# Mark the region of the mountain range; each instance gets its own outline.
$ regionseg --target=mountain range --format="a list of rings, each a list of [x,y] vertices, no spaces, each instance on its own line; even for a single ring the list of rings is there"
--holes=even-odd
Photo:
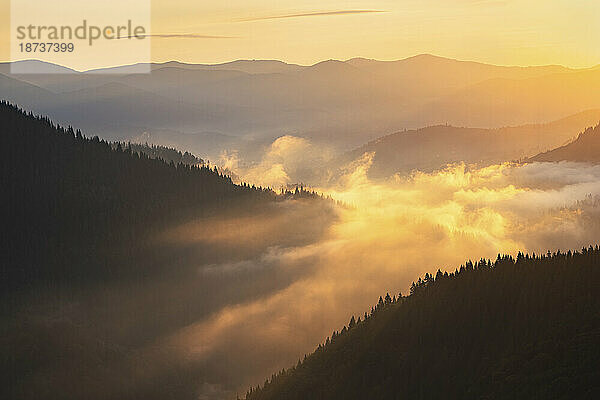
[[[508,67],[448,59],[430,55],[421,55],[397,61],[380,61],[358,58],[342,61],[330,60],[307,66],[264,60],[243,60],[213,65],[172,62],[150,64],[151,74],[131,74],[136,66],[125,66],[75,73],[39,73],[11,75],[9,63],[0,64],[0,91],[2,97],[28,109],[48,115],[58,122],[79,126],[91,134],[97,134],[106,139],[129,140],[145,133],[154,143],[183,148],[214,158],[224,149],[247,150],[249,159],[258,154],[262,146],[283,135],[299,136],[338,150],[349,150],[391,132],[441,124],[487,128],[494,128],[552,121],[583,111],[600,108],[600,69],[572,69],[559,66]],[[70,72],[61,67],[33,61],[22,61],[19,67],[32,71]]]

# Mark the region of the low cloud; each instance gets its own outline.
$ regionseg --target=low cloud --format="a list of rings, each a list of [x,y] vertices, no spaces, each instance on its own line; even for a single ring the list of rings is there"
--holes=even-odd
[[[266,148],[264,154],[259,162],[246,165],[240,159],[238,152],[223,153],[218,163],[223,168],[244,179],[244,181],[278,190],[291,184],[300,184],[306,179],[310,180],[314,175],[316,166],[323,165],[332,158],[333,152],[321,146],[317,146],[304,138],[289,135],[285,135],[278,138]]]
[[[45,382],[68,382],[71,398],[81,397],[94,384],[96,398],[123,397],[123,393],[134,393],[145,398],[233,399],[281,368],[291,366],[352,317],[368,311],[380,295],[406,293],[412,281],[427,272],[455,269],[467,259],[494,258],[498,253],[539,252],[573,249],[597,243],[600,233],[600,166],[574,163],[499,164],[483,168],[461,164],[452,165],[432,173],[417,172],[376,183],[367,177],[374,155],[367,153],[350,165],[336,182],[316,189],[344,203],[345,207],[326,202],[292,200],[186,222],[159,234],[151,246],[162,256],[156,269],[149,269],[143,279],[85,289],[79,297],[57,304],[39,295],[41,304],[19,313],[32,320],[40,309],[54,311],[20,330],[39,335],[33,343],[51,343],[52,353],[64,354],[69,361],[37,371],[35,379],[22,382],[25,388],[37,388]],[[319,166],[318,160],[329,156],[307,140],[284,135],[269,146],[259,162],[248,166],[238,157],[223,157],[223,162],[245,180],[255,183],[288,184],[294,182],[302,165]],[[80,368],[77,357],[93,361],[93,369]]]
[[[321,187],[321,191],[348,205],[338,209],[339,217],[328,226],[323,237],[316,243],[268,251],[256,259],[236,264],[211,265],[210,270],[244,270],[267,264],[271,270],[302,271],[285,287],[250,301],[230,305],[170,336],[164,343],[181,354],[211,366],[212,376],[206,378],[206,383],[238,382],[239,386],[222,387],[224,397],[244,392],[248,385],[260,383],[273,372],[293,364],[325,338],[348,321],[351,315],[362,315],[384,293],[407,292],[410,283],[426,272],[452,270],[468,259],[493,258],[499,253],[542,252],[578,248],[596,243],[600,233],[600,224],[595,222],[600,213],[600,166],[572,163],[549,164],[539,163],[522,165],[509,163],[480,168],[457,163],[434,173],[416,172],[408,176],[397,176],[386,182],[372,182],[367,175],[373,155],[367,154],[348,167],[346,174],[333,185]]]

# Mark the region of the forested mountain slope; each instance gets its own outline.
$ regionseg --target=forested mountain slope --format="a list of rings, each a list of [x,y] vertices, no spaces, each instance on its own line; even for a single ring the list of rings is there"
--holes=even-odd
[[[335,217],[333,203],[305,190],[275,194],[273,190],[234,184],[230,178],[204,166],[187,165],[196,161],[191,156],[158,148],[150,157],[145,153],[153,148],[130,147],[84,137],[80,132],[58,127],[47,119],[35,117],[5,103],[0,103],[0,214],[0,398],[45,400],[114,399],[198,399],[203,379],[226,380],[212,365],[192,361],[172,349],[170,337],[227,306],[246,302],[266,292],[282,290],[294,275],[271,267],[227,271],[227,265],[258,259],[272,248],[301,245],[317,240]],[[171,157],[172,164],[160,159]]]
[[[204,164],[204,160],[187,151],[180,151],[174,148],[166,146],[144,143],[118,142],[112,144],[113,149],[129,149],[133,152],[140,154],[143,154],[153,159],[160,159],[168,163],[180,164],[179,163],[192,166],[200,166]]]
[[[563,161],[586,162],[600,162],[600,125],[588,128],[578,136],[576,140],[566,145],[544,153],[542,153],[530,159],[530,161],[539,161],[554,162]]]
[[[428,274],[411,288],[410,296],[397,298],[386,296],[364,320],[352,318],[349,324],[296,366],[274,376],[261,387],[251,390],[246,396],[246,400],[345,399],[546,399],[597,399],[600,395],[600,371],[598,367],[600,346],[600,247],[580,251],[536,256],[500,257],[493,263],[483,260],[474,264],[470,262],[452,274],[438,272],[435,277]]]
[[[112,147],[110,143],[94,138],[86,138],[80,132],[55,126],[48,119],[32,116],[6,103],[0,103],[0,142],[1,184],[4,192],[2,210],[3,232],[1,244],[3,287],[47,279],[58,281],[65,279],[88,279],[92,277],[127,273],[122,269],[116,269],[108,259],[118,253],[130,254],[151,234],[186,217],[209,215],[216,209],[271,200],[276,196],[270,189],[234,185],[230,178],[206,167],[197,167],[182,163],[169,165],[161,159],[151,158],[138,147]]]

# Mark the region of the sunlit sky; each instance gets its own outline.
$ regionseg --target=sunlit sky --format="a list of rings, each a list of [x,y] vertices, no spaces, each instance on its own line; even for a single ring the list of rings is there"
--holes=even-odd
[[[190,37],[152,38],[152,60],[157,61],[177,60],[188,62],[216,63],[239,59],[277,59],[292,63],[309,64],[328,59],[348,59],[354,57],[394,60],[422,53],[506,65],[526,65],[559,64],[576,67],[584,67],[600,64],[600,2],[596,0],[360,0],[301,1],[295,0],[227,0],[223,1],[187,0],[152,0],[152,34],[194,34]],[[0,0],[2,9],[0,31],[2,37],[0,59],[8,60],[9,14],[9,0]]]

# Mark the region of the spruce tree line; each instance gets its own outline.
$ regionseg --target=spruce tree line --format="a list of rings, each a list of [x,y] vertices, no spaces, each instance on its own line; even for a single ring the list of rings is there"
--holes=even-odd
[[[115,149],[129,148],[132,152],[146,155],[150,158],[161,159],[167,163],[182,164],[193,166],[199,166],[205,163],[204,160],[187,151],[181,151],[167,146],[144,143],[118,142],[114,142],[111,146]]]
[[[438,271],[435,275],[427,274],[412,285],[408,296],[386,296],[361,319],[352,317],[348,325],[335,332],[310,355],[291,368],[275,374],[262,385],[247,391],[246,400],[355,399],[511,399],[600,399],[600,247],[589,247],[577,252],[560,252],[537,255],[499,256],[494,262],[487,260],[468,262],[452,273]]]
[[[187,218],[209,216],[226,208],[248,207],[277,199],[277,195],[269,188],[234,184],[230,177],[201,164],[191,165],[189,156],[182,154],[182,162],[166,162],[159,157],[164,151],[157,148],[154,155],[138,146],[126,146],[110,143],[97,137],[87,138],[80,131],[55,125],[48,118],[37,117],[3,101],[0,106],[0,185],[2,192],[2,236],[0,242],[1,273],[0,288],[5,292],[43,282],[50,285],[139,274],[138,266],[144,262],[133,255],[142,251],[145,239]]]

